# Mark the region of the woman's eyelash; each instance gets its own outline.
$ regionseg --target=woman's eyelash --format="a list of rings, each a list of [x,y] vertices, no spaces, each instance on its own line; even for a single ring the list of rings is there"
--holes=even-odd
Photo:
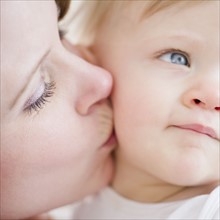
[[[35,111],[38,111],[43,108],[44,105],[47,101],[48,103],[48,98],[53,96],[55,88],[56,88],[55,86],[55,82],[53,81],[49,83],[46,83],[45,81],[44,86],[44,91],[42,95],[35,101],[25,108],[24,110],[30,112],[28,113],[32,113],[33,109]]]
[[[185,58],[186,62],[185,66],[186,65],[188,67],[192,66],[191,65],[191,59],[189,54],[181,50],[177,49],[173,49],[175,48],[171,49],[163,50],[163,51],[156,54],[157,59],[158,58],[162,58],[161,57],[166,55],[170,53],[171,54],[175,55],[179,55]],[[171,62],[174,64],[175,64],[175,62]],[[179,61],[181,60],[177,60],[175,61]]]

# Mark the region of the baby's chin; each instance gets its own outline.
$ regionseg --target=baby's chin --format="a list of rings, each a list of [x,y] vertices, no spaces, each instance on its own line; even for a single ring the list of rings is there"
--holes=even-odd
[[[110,185],[111,182],[113,178],[114,174],[114,170],[113,159],[110,157],[108,157],[102,165],[97,171],[94,177],[95,179],[97,174],[96,184],[97,184],[92,191],[92,193],[96,193],[101,190],[105,187],[109,185]]]

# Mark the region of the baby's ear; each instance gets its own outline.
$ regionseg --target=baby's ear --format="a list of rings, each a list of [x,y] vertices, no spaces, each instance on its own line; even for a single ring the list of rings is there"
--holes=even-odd
[[[81,45],[76,45],[76,47],[80,53],[82,58],[91,63],[95,65],[98,65],[98,63],[95,55],[91,49],[91,48]]]
[[[74,45],[70,43],[67,39],[63,39],[62,42],[65,48],[71,52],[81,57],[85,60],[92,64],[97,65],[97,60],[94,54],[90,48],[82,45]]]

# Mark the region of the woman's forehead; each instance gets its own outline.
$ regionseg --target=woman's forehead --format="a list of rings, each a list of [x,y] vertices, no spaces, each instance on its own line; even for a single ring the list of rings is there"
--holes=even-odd
[[[7,103],[14,99],[15,94],[19,92],[24,85],[33,67],[42,55],[50,46],[57,35],[57,10],[55,2],[51,1],[3,1],[1,12],[2,17],[1,24],[1,51],[3,55],[1,59],[1,77],[4,85],[1,91],[2,96],[7,96]]]
[[[13,34],[13,32],[19,31],[19,29],[24,32],[24,28],[32,28],[37,25],[46,26],[49,21],[54,18],[57,17],[57,10],[55,2],[51,1],[4,1],[2,5],[2,20],[1,22],[3,26],[3,32],[6,34]],[[9,29],[11,31],[8,33]],[[28,31],[28,29],[25,30]]]
[[[57,10],[55,2],[51,1],[4,1],[2,5],[2,12],[1,31],[2,29],[1,38],[2,52],[4,55],[2,58],[2,63],[4,67],[11,68],[11,64],[15,65],[17,62],[20,66],[18,70],[23,68],[22,66],[28,65],[28,60],[36,54],[34,53],[39,53],[52,42],[56,34],[57,30]]]
[[[52,41],[55,36],[55,31],[57,31],[57,10],[55,2],[51,1],[4,1],[2,5],[2,19],[1,26],[2,24],[1,42],[3,55],[3,63],[8,64],[7,66],[24,57],[26,61],[38,51],[40,51],[43,47],[48,45]]]

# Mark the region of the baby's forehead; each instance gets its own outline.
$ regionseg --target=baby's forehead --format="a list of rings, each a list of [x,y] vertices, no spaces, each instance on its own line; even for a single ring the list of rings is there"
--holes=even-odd
[[[171,8],[172,7],[177,7],[178,9],[190,7],[199,3],[202,3],[202,1],[187,1],[183,0],[167,1],[163,1],[157,0],[155,1],[144,1],[142,5],[143,13],[143,17],[149,16],[160,11]]]
[[[162,0],[139,1],[135,1],[98,1],[94,9],[94,13],[91,13],[96,17],[89,19],[91,27],[92,25],[96,31],[102,24],[110,23],[111,24],[116,22],[117,24],[117,19],[122,19],[126,22],[126,19],[132,19],[137,23],[147,19],[152,16],[162,12],[166,13],[171,10],[174,12],[180,12],[183,10],[191,8],[193,6],[204,3],[209,1],[191,1],[179,0],[171,1],[167,0],[161,1]]]
[[[134,17],[140,20],[141,21],[144,19],[146,19],[155,14],[172,9],[173,9],[177,12],[191,7],[202,3],[208,2],[210,0],[206,1],[201,0],[199,1],[193,1],[177,0],[173,1],[165,0],[164,1],[158,0],[152,0],[148,1],[109,1],[111,2],[106,13],[108,15],[109,13],[109,17],[114,16],[121,16],[122,13],[125,12],[130,16]],[[101,4],[105,4],[104,1],[101,1]],[[97,10],[101,10],[102,7],[96,7],[100,9]],[[105,16],[104,18],[100,20],[104,20]]]
[[[76,16],[80,15],[81,18],[78,20],[82,19],[81,25],[81,29],[80,43],[86,42],[88,41],[90,45],[98,31],[103,25],[106,26],[118,25],[118,20],[124,19],[125,23],[127,22],[126,19],[134,19],[137,23],[147,19],[151,16],[161,12],[164,12],[173,8],[178,12],[184,9],[191,8],[191,6],[196,5],[203,3],[209,2],[210,1],[200,0],[196,1],[178,0],[170,1],[172,0],[155,0],[137,1],[133,0],[129,1],[130,0],[116,1],[102,1],[96,0],[98,1],[84,1],[78,11],[80,13],[76,13]],[[82,11],[85,13],[81,13]]]

